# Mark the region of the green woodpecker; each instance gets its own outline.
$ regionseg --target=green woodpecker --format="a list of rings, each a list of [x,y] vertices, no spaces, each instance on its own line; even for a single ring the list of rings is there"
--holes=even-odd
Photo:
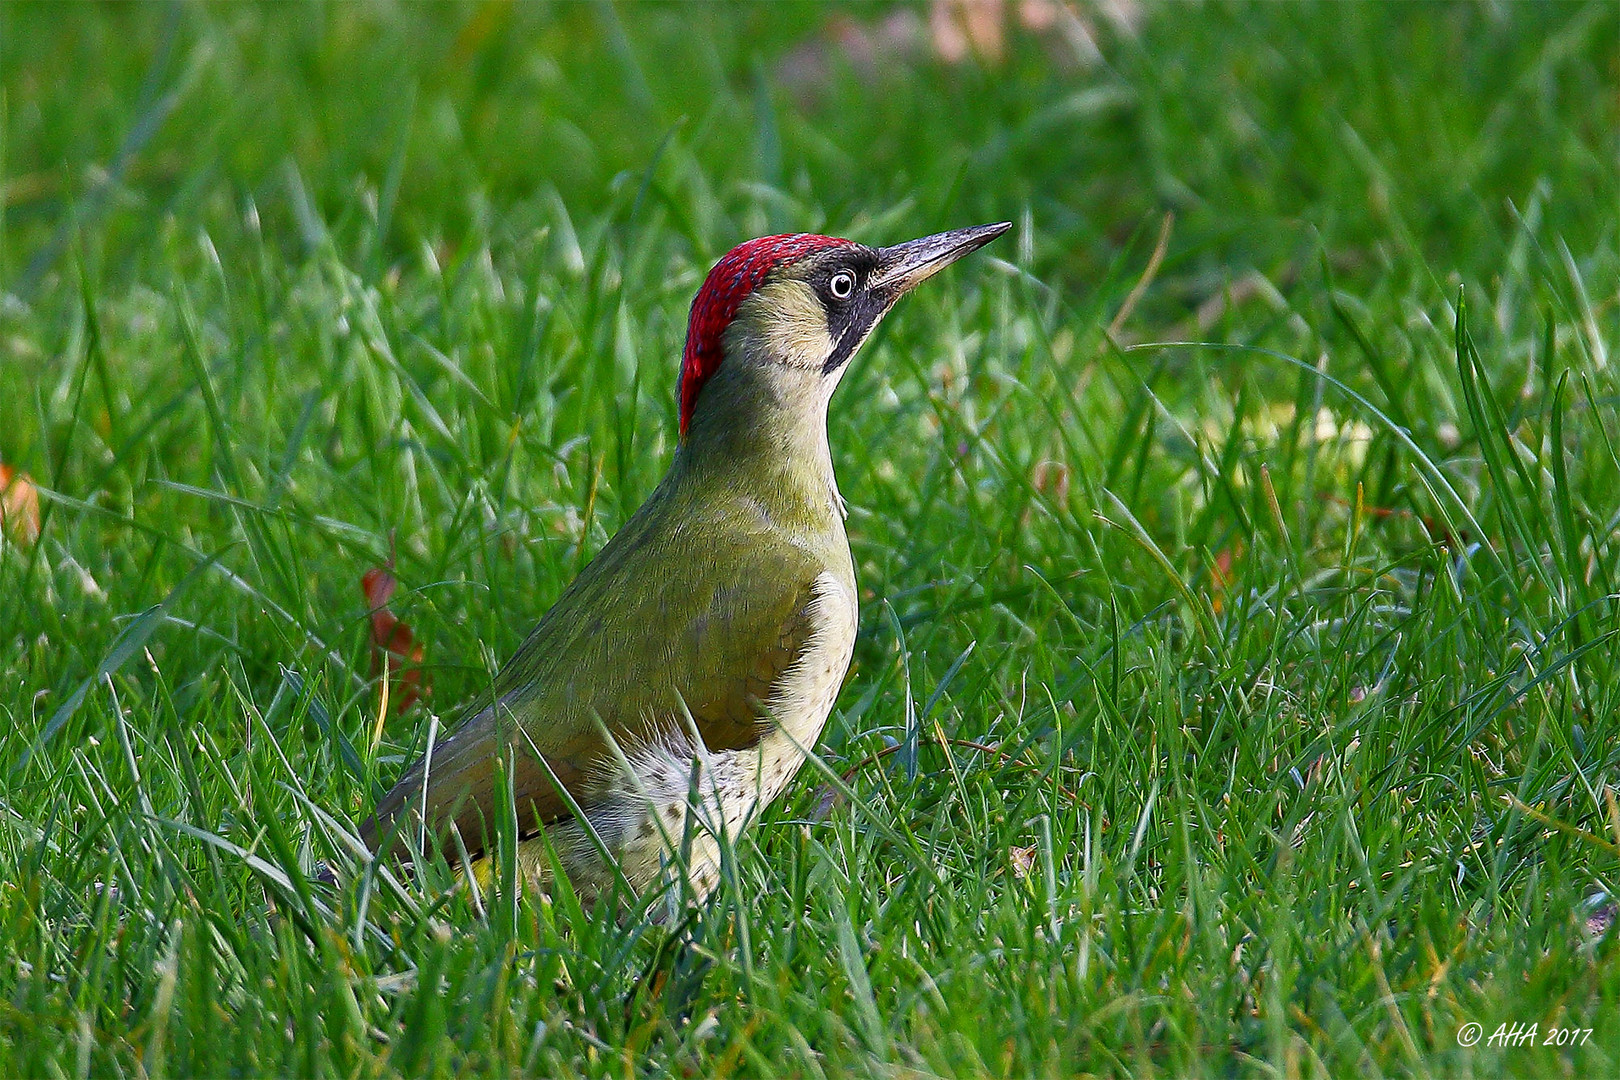
[[[575,889],[590,898],[616,880],[608,854],[633,888],[643,892],[678,866],[699,898],[718,881],[719,836],[736,837],[793,778],[828,717],[850,663],[857,625],[857,590],[827,436],[828,402],[855,352],[898,299],[917,284],[1011,228],[1002,223],[948,232],[885,248],[809,234],[764,237],[739,245],[714,265],[693,302],[678,389],[680,441],[668,471],[656,490],[562,594],[496,679],[486,703],[406,771],[362,829],[368,845],[420,843],[431,830],[448,852],[452,824],[474,859],[492,846],[507,771],[518,811],[520,868],[542,889],[552,873],[539,832],[544,831]]]

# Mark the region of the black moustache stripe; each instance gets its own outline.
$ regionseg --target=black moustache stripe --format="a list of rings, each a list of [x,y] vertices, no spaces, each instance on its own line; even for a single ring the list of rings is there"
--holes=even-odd
[[[848,362],[855,352],[864,341],[877,321],[888,307],[886,300],[872,292],[868,292],[858,298],[847,312],[837,335],[835,347],[823,366],[823,374],[830,374]]]

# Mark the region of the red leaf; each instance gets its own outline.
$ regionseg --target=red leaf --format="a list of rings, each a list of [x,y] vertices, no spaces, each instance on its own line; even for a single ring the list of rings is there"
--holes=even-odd
[[[411,707],[428,688],[423,677],[424,648],[408,625],[386,608],[398,585],[391,567],[378,567],[367,571],[361,579],[362,592],[371,609],[369,613],[372,632],[372,673],[375,678],[387,667],[389,709],[398,715]]]
[[[1224,603],[1224,594],[1237,579],[1234,571],[1235,561],[1241,553],[1239,548],[1229,547],[1218,551],[1210,568],[1211,584],[1211,607],[1216,615],[1222,614]]]
[[[1463,550],[1471,544],[1470,536],[1465,529],[1454,535],[1444,524],[1426,514],[1419,514],[1405,509],[1380,507],[1362,504],[1361,512],[1372,519],[1404,518],[1418,521],[1433,544],[1455,551]],[[1333,494],[1324,492],[1319,496],[1325,500],[1349,508],[1354,508],[1357,504]]]
[[[375,609],[385,607],[391,598],[397,586],[397,581],[390,568],[377,567],[365,572],[362,579],[362,591],[369,605]]]
[[[26,473],[18,472],[0,463],[0,523],[18,543],[31,544],[38,539],[40,531],[40,513],[38,491],[31,479]]]

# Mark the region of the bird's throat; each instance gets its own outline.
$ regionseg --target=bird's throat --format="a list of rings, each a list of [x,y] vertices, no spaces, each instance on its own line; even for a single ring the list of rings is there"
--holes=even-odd
[[[829,399],[838,379],[822,375],[818,370],[782,365],[727,362],[705,388],[678,456],[676,467],[688,470],[697,486],[738,491],[776,512],[814,519],[843,517],[843,504],[837,488],[826,425]]]

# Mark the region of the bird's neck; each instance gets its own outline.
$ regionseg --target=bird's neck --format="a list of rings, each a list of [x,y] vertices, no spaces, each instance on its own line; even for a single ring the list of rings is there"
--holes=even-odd
[[[812,526],[825,522],[841,522],[843,510],[834,475],[826,427],[828,402],[836,379],[827,378],[817,369],[783,365],[727,362],[705,385],[677,457],[677,467],[686,470],[700,485],[715,484],[758,502],[771,513]]]

